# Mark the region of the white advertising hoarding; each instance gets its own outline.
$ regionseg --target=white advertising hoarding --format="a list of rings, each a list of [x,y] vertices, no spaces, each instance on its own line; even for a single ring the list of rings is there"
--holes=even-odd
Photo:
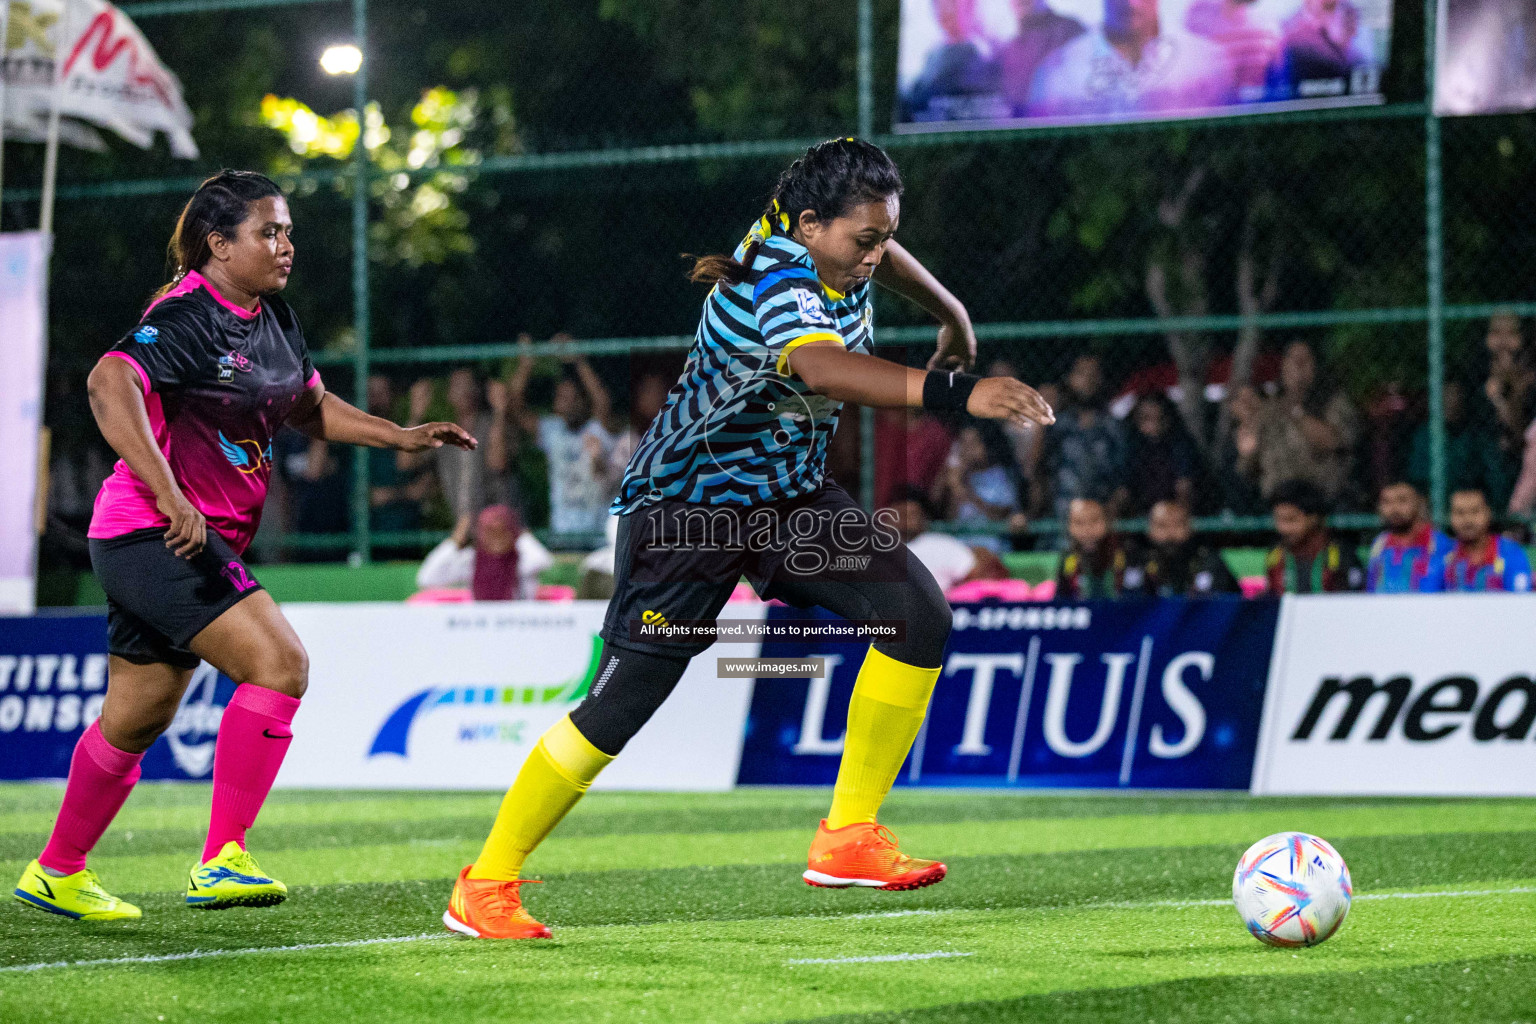
[[[1285,598],[1276,638],[1252,788],[1255,794],[1450,795],[1536,795],[1536,610],[1536,599],[1529,595],[1439,594],[1435,595],[1323,595]]]
[[[606,602],[508,602],[417,606],[386,604],[286,604],[284,610],[310,654],[310,684],[295,722],[296,735],[276,784],[289,787],[408,788],[505,788],[543,732],[579,702],[594,671]],[[717,678],[717,657],[756,657],[759,644],[718,644],[694,659],[670,698],[596,782],[596,788],[679,790],[727,790],[735,784],[753,680]],[[727,619],[762,619],[764,605],[732,604],[721,613]]]
[[[39,232],[0,233],[0,326],[5,334],[0,350],[0,614],[30,614],[35,608],[35,567],[36,545],[35,513],[44,354],[47,239]]]

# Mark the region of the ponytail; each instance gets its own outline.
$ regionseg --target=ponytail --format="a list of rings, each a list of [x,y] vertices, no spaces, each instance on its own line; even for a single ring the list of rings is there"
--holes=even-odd
[[[249,171],[223,170],[204,181],[183,208],[168,246],[167,259],[172,279],[155,292],[153,299],[159,299],[174,289],[189,272],[202,269],[212,257],[209,235],[216,233],[232,240],[247,215],[251,204],[264,198],[282,196],[280,187],[265,175]]]
[[[696,257],[684,253],[684,259],[694,259],[688,280],[711,284],[742,284],[748,279],[752,265],[762,245],[777,231],[788,234],[799,221],[802,213],[809,210],[822,222],[846,215],[853,207],[902,195],[904,185],[893,161],[878,145],[847,136],[814,145],[779,176],[766,211],[748,235],[742,260],[719,254]]]

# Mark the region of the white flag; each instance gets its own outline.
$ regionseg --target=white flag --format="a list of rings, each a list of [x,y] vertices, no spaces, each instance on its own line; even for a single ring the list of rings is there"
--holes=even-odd
[[[163,66],[151,46],[128,17],[104,0],[10,0],[5,59],[0,65],[6,77],[4,108],[6,133],[34,140],[39,123],[45,123],[52,103],[54,77],[60,60],[65,75],[60,108],[62,117],[77,119],[112,131],[140,148],[149,148],[156,132],[165,132],[174,156],[192,159],[199,154],[190,132],[192,118],[176,76]],[[88,141],[94,133],[79,124],[73,133],[60,132],[64,141]]]

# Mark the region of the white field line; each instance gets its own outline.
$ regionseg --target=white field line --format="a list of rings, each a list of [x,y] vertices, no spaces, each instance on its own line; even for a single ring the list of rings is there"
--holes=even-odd
[[[226,949],[194,950],[182,953],[72,961],[59,961],[0,966],[0,973],[30,972],[51,969],[148,964],[254,954],[300,952],[315,950],[350,948],[453,938],[449,933],[441,932],[334,942]],[[1521,886],[1501,889],[1428,891],[1360,894],[1354,897],[1358,902],[1404,899],[1479,897],[1536,893],[1536,887]],[[1229,905],[1230,899],[1211,900],[1084,903],[1051,909],[1076,910],[1129,910],[1198,908]],[[969,908],[945,908],[941,909],[915,909],[887,912],[805,916],[802,920],[823,921],[878,919],[985,912]],[[834,961],[790,961],[795,962],[881,962],[892,957],[850,958]],[[892,956],[901,959],[972,954],[901,954]],[[589,929],[615,927],[611,925],[568,926],[560,931],[580,931]]]
[[[976,954],[969,952],[936,951],[925,953],[910,953],[832,958],[792,959],[785,961],[785,965],[832,965],[862,963],[879,963],[928,960],[933,959],[971,956]]]

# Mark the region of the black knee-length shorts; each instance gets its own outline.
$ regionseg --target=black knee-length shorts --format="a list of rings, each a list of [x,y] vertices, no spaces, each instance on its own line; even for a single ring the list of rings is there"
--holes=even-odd
[[[263,588],[224,539],[210,527],[202,551],[188,560],[179,557],[165,545],[164,527],[153,527],[106,539],[90,539],[89,548],[92,566],[108,598],[108,652],[137,664],[164,663],[187,669],[195,668],[201,659],[187,648],[194,637],[232,606]]]
[[[671,657],[691,657],[707,648],[713,640],[649,639],[640,629],[644,624],[715,620],[743,575],[763,600],[777,599],[799,608],[820,605],[848,619],[902,623],[905,639],[876,645],[881,651],[910,664],[938,665],[949,629],[949,607],[931,573],[909,552],[891,521],[868,513],[837,483],[828,480],[820,490],[799,498],[756,506],[706,505],[665,499],[620,517],[616,547],[615,584],[601,636],[615,645]]]

